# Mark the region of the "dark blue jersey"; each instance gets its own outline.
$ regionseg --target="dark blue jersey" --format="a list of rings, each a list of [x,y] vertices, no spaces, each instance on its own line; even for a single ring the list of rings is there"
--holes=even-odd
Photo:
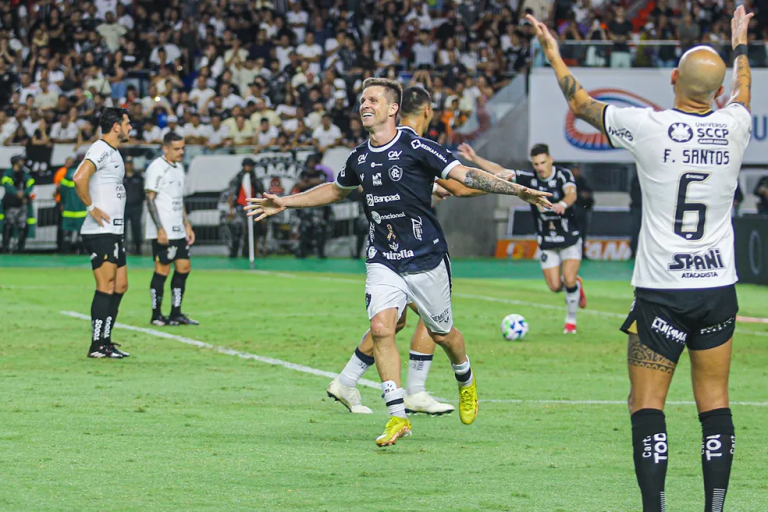
[[[561,216],[551,211],[540,212],[536,206],[530,205],[535,224],[540,248],[544,250],[551,249],[559,249],[571,246],[577,243],[581,235],[573,206],[565,210],[565,214]],[[564,199],[568,187],[576,187],[572,173],[568,169],[554,166],[552,175],[544,181],[536,171],[522,170],[515,170],[516,176],[515,182],[519,184],[535,190],[552,193],[552,197],[547,198],[554,204]]]
[[[350,189],[363,186],[364,208],[369,225],[369,238],[368,263],[382,263],[398,273],[420,272],[438,267],[448,251],[444,235],[437,219],[430,208],[433,184],[436,178],[446,178],[450,170],[460,164],[450,152],[435,142],[419,137],[410,128],[398,129],[394,139],[384,146],[372,147],[368,141],[354,149],[349,156],[344,167],[337,177],[336,183],[340,188]]]

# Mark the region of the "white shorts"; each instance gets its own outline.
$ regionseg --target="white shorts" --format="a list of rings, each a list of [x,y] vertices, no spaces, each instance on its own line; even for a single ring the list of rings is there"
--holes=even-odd
[[[541,250],[540,259],[542,269],[546,269],[558,267],[566,260],[582,260],[582,252],[583,242],[580,237],[575,244],[565,248],[555,249]]]
[[[420,316],[430,331],[439,334],[448,334],[453,326],[451,300],[451,282],[450,265],[447,258],[436,267],[428,271],[400,275],[384,265],[376,263],[366,265],[366,305],[369,319],[384,310],[394,308],[398,309],[398,319],[403,313],[411,301],[418,309]]]

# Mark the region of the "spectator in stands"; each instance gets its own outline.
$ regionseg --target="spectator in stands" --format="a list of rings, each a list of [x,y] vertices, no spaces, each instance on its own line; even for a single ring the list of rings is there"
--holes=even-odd
[[[200,115],[196,112],[192,112],[189,116],[190,121],[184,125],[183,130],[186,143],[192,145],[201,145],[205,146],[208,142],[207,138],[210,131],[210,127],[201,123]]]
[[[630,49],[627,43],[632,33],[633,29],[632,23],[625,18],[625,9],[619,5],[615,10],[615,20],[609,24],[610,37],[614,41],[610,60],[612,68],[628,68],[632,66]]]
[[[332,119],[331,115],[326,113],[322,116],[321,126],[315,129],[312,135],[315,148],[321,153],[324,153],[329,147],[333,147],[341,144],[343,137],[342,133],[338,126],[332,124]]]
[[[7,137],[4,143],[5,146],[27,146],[30,142],[30,138],[26,130],[23,125],[18,125],[16,129],[11,136]]]
[[[761,178],[756,185],[753,193],[754,193],[757,198],[758,203],[757,204],[758,213],[762,215],[768,215],[768,175],[761,177]]]
[[[232,145],[232,141],[228,128],[222,124],[221,116],[215,113],[211,118],[210,130],[208,131],[207,140],[208,142],[206,146],[208,149],[213,150],[224,147],[228,147]]]
[[[311,129],[306,124],[305,118],[299,116],[296,130],[295,130],[292,143],[295,148],[308,147],[313,147],[313,134]],[[301,108],[297,109],[301,111]]]
[[[254,137],[256,133],[250,121],[245,118],[244,114],[240,113],[234,117],[234,123],[226,125],[228,126],[233,145],[243,146],[244,145],[252,145]]]
[[[167,116],[167,123],[166,127],[162,129],[162,137],[164,137],[168,132],[174,132],[184,137],[183,130],[179,125],[178,117],[174,115]]]
[[[50,135],[54,143],[76,143],[79,132],[77,125],[71,121],[70,114],[66,113],[59,116],[59,121],[53,124]]]
[[[268,118],[264,117],[260,121],[259,129],[255,137],[254,143],[257,147],[256,151],[267,147],[274,146],[276,143],[277,138],[279,134],[278,130],[273,126],[271,126]]]
[[[701,36],[701,28],[694,20],[690,12],[685,12],[678,28],[678,35],[677,37],[680,41],[681,50],[683,53],[700,42]]]

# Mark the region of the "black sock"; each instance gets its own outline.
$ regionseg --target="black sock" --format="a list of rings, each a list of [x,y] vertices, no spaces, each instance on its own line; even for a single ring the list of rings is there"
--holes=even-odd
[[[631,415],[635,471],[642,496],[643,512],[665,512],[665,505],[664,487],[668,461],[668,445],[664,411],[656,409],[642,409]]]
[[[578,291],[578,285],[575,286],[571,288],[567,287],[565,287],[567,293],[573,293]]]
[[[734,454],[735,444],[735,435],[730,408],[721,408],[698,414],[702,427],[702,464],[705,493],[705,512],[721,512],[725,501]]]
[[[185,283],[189,273],[182,273],[175,271],[171,281],[172,295],[172,304],[171,317],[181,316],[181,306],[185,287]]]
[[[95,347],[100,346],[104,344],[104,333],[110,311],[111,295],[97,290],[95,292],[91,307],[92,329],[92,341],[91,345]]]
[[[111,296],[110,307],[108,319],[108,323],[105,327],[104,340],[105,343],[111,343],[111,331],[114,327],[116,320],[120,304],[124,294],[120,293],[113,293]]]
[[[156,319],[162,316],[162,303],[164,286],[167,276],[164,276],[155,272],[153,275],[150,286],[152,306],[152,319]]]
[[[358,346],[355,350],[355,355],[364,363],[369,366],[375,365],[375,361],[373,356],[369,356],[361,352]]]

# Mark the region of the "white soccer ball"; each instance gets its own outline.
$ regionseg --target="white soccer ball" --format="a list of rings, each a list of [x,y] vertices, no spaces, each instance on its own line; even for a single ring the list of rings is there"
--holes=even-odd
[[[523,339],[527,333],[529,329],[528,323],[522,315],[516,314],[510,314],[504,318],[501,324],[501,335],[508,341],[518,341]]]

